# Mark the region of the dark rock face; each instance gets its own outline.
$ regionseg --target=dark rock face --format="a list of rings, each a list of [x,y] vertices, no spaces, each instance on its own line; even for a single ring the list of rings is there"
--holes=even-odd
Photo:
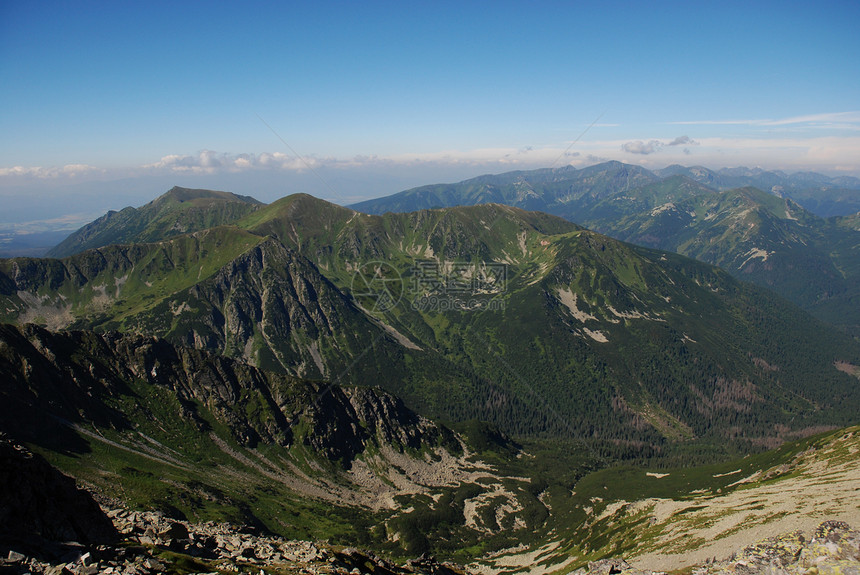
[[[353,358],[363,351],[367,341],[374,341],[380,337],[379,328],[371,323],[346,295],[322,275],[309,260],[270,238],[232,261],[213,276],[182,292],[175,294],[153,309],[140,315],[139,321],[147,333],[162,335],[176,344],[216,351],[266,369],[312,379],[327,378],[351,363]],[[390,353],[397,352],[399,346],[383,339],[379,345]],[[174,315],[173,309],[187,310]],[[351,375],[346,381],[357,382]]]
[[[215,420],[225,425],[239,444],[250,448],[262,443],[288,446],[299,440],[312,447],[320,457],[348,466],[369,444],[390,445],[397,450],[442,446],[458,452],[461,447],[453,432],[409,410],[401,400],[377,388],[340,387],[261,370],[238,361],[199,350],[174,346],[167,341],[152,337],[80,331],[55,333],[33,325],[18,327],[0,324],[0,372],[6,376],[0,395],[0,424],[2,430],[42,445],[46,443],[44,430],[51,426],[62,428],[55,436],[73,437],[60,425],[65,422],[131,430],[140,419],[154,417],[150,412],[123,413],[110,406],[111,399],[131,394],[129,385],[138,380],[172,393],[180,407],[175,416],[189,420],[202,435],[213,431],[197,410],[207,410]],[[260,409],[250,414],[245,405],[252,399]],[[295,428],[307,430],[295,436]]]
[[[14,546],[18,544],[39,545],[39,541],[60,542],[75,541],[88,544],[108,544],[116,541],[118,534],[111,521],[87,492],[77,488],[73,479],[59,472],[40,456],[17,444],[4,434],[0,434],[0,547]]]

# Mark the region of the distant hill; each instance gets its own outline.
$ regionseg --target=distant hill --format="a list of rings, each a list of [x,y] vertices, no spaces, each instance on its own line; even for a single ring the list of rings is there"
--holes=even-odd
[[[527,210],[543,211],[568,218],[580,205],[589,205],[596,200],[623,190],[636,188],[659,180],[658,176],[643,168],[614,161],[577,170],[570,166],[560,168],[510,172],[498,175],[488,175],[470,179],[456,184],[440,184],[423,186],[378,199],[358,203],[349,207],[364,213],[379,214],[386,212],[408,212],[424,209],[495,203],[509,205]]]
[[[784,197],[789,197],[811,212],[821,217],[842,216],[860,212],[860,179],[848,176],[832,177],[812,172],[799,172],[790,175],[780,171],[768,171],[757,168],[725,168],[715,171],[700,166],[688,167],[673,165],[661,170],[654,171],[658,176],[682,175],[716,189],[723,190],[746,187],[754,187]]]
[[[118,212],[112,211],[75,232],[46,253],[46,257],[61,258],[87,250],[117,244],[139,243],[162,240],[171,237],[233,222],[262,205],[259,201],[247,196],[241,196],[226,192],[175,187],[158,198],[139,208],[128,207]]]
[[[669,201],[641,202],[645,189],[637,191],[638,201],[617,197],[598,204],[592,211],[587,225],[625,241],[675,251],[721,267],[737,277],[771,288],[825,320],[844,327],[854,334],[860,332],[860,233],[850,227],[851,217],[838,217],[825,220],[812,214],[793,201],[753,188],[743,188],[715,194],[690,195]],[[600,217],[609,210],[615,210],[616,217]]]
[[[755,187],[782,197],[789,197],[808,210],[822,217],[860,213],[860,179],[851,177],[832,177],[810,172],[792,174],[745,168],[724,168],[716,172],[700,166],[688,167],[673,165],[661,170],[651,171],[638,166],[611,161],[579,169],[569,166],[481,176],[457,183],[425,185],[388,196],[358,203],[349,207],[365,213],[406,212],[429,208],[449,207],[493,202],[534,210],[544,211],[576,221],[583,221],[580,211],[607,197],[616,195],[675,176],[683,176],[714,191],[724,191],[736,188]]]

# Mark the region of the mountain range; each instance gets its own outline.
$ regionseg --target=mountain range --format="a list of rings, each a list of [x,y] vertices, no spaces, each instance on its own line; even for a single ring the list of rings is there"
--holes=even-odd
[[[763,290],[738,282],[717,268],[672,254],[625,244],[550,215],[494,204],[372,216],[303,195],[292,195],[266,206],[220,193],[175,188],[148,206],[172,206],[166,210],[143,210],[124,237],[128,243],[151,240],[158,229],[167,237],[157,242],[101,246],[60,260],[19,258],[0,261],[0,298],[3,322],[38,323],[54,329],[111,330],[162,337],[175,344],[210,350],[277,372],[356,385],[379,384],[423,414],[452,421],[486,420],[515,435],[582,438],[612,452],[640,456],[674,450],[694,439],[713,445],[771,444],[810,426],[847,424],[860,405],[858,390],[835,362],[860,366],[858,343]],[[247,206],[228,221],[202,211],[194,221],[224,224],[178,236],[162,225],[173,209],[182,217],[188,204],[218,196],[206,205],[221,215],[224,201]],[[116,230],[110,218],[87,228],[88,237],[114,237]]]
[[[712,190],[721,191],[744,187],[753,187],[792,199],[808,210],[822,217],[856,214],[860,209],[860,179],[846,176],[833,177],[811,172],[801,172],[790,175],[780,171],[768,171],[757,168],[725,168],[715,171],[700,166],[688,167],[674,165],[655,171],[616,161],[609,161],[580,169],[570,166],[480,176],[454,184],[433,184],[407,190],[391,196],[369,200],[352,205],[354,209],[367,213],[382,213],[386,211],[412,211],[417,209],[494,202],[547,212],[576,219],[576,211],[606,197],[654,183],[671,176],[681,175]]]
[[[493,202],[551,213],[621,240],[679,253],[719,266],[743,281],[750,281],[771,289],[817,316],[855,335],[860,334],[860,182],[853,178],[833,178],[811,173],[787,174],[737,168],[714,172],[705,168],[673,166],[654,172],[615,161],[578,170],[568,167],[484,176],[454,184],[425,186],[351,206],[367,213],[404,212],[431,207],[470,205]]]

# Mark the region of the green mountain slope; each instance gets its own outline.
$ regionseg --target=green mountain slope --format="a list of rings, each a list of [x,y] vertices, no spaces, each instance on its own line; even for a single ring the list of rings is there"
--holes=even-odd
[[[315,227],[293,228],[289,218],[269,220],[267,232],[278,233],[320,264],[328,277],[346,286],[361,262],[382,261],[403,280],[400,304],[377,314],[423,348],[436,349],[455,364],[472,367],[528,406],[525,411],[500,403],[492,420],[514,432],[624,437],[629,433],[659,444],[659,436],[678,438],[707,435],[711,425],[725,429],[729,420],[763,430],[791,412],[795,423],[810,407],[813,420],[836,404],[830,398],[834,389],[851,388],[850,379],[837,374],[830,357],[830,331],[796,309],[711,268],[684,259],[627,246],[554,218],[496,205],[369,216],[318,205],[320,200],[303,197],[282,200],[292,206],[292,216],[307,223],[312,214],[331,213]],[[837,386],[812,399],[808,383],[812,364],[819,375]],[[505,286],[496,282],[483,262],[504,265]],[[769,400],[759,396],[745,382],[768,380]],[[449,290],[451,281],[463,286],[457,270],[470,275],[467,290]],[[845,337],[835,336],[850,356],[856,347]],[[753,412],[747,411],[753,395],[763,404]],[[802,343],[793,332],[801,325],[806,327]],[[768,417],[766,404],[781,405]],[[701,382],[708,390],[704,392],[690,381]],[[277,220],[281,233],[271,226]]]
[[[282,199],[239,221],[237,225],[257,234],[273,236],[313,261],[328,275],[350,286],[356,268],[362,264],[379,260],[391,263],[403,269],[409,268],[416,260],[439,258],[483,259],[489,260],[497,256],[512,258],[523,257],[523,243],[526,239],[578,230],[578,226],[555,216],[498,205],[483,205],[453,210],[422,210],[414,213],[373,216],[356,212],[303,194],[297,194]]]
[[[222,267],[260,243],[264,238],[234,228],[217,227],[157,243],[110,246],[81,253],[61,260],[51,259],[19,258],[0,260],[0,296],[5,301],[3,320],[15,319],[21,322],[37,322],[53,328],[67,327],[79,321],[90,324],[134,330],[135,326],[131,319],[141,312],[156,305],[175,292],[186,289],[211,276]]]
[[[622,191],[607,196],[601,200],[586,205],[580,206],[578,210],[568,212],[562,216],[571,219],[577,218],[581,221],[600,222],[612,222],[633,214],[647,212],[657,207],[671,202],[675,202],[703,196],[711,196],[718,193],[713,189],[683,176],[671,176],[656,182],[639,187],[634,190]]]
[[[47,252],[47,257],[61,258],[88,250],[115,244],[143,243],[163,240],[171,237],[230,223],[259,207],[261,203],[250,197],[225,192],[174,187],[158,198],[139,208],[128,207],[118,212],[111,212],[76,231],[62,242]]]
[[[60,260],[21,258],[0,261],[0,297],[3,321],[35,322],[54,329],[71,328],[121,331],[165,337],[174,343],[217,351],[263,368],[310,378],[325,378],[342,383],[381,385],[399,392],[413,404],[429,413],[457,419],[488,418],[493,400],[511,401],[503,390],[495,388],[470,369],[452,365],[431,348],[421,348],[404,335],[366,312],[359,303],[321,274],[312,262],[274,239],[230,227],[220,227],[151,244],[105,247]]]

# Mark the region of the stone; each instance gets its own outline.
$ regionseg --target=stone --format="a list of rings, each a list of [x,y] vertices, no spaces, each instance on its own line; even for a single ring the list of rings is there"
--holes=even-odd
[[[10,550],[7,557],[7,563],[20,563],[26,560],[26,556],[20,553],[13,550]]]
[[[613,575],[631,569],[631,567],[624,559],[618,558],[614,558],[612,559],[605,559],[588,563],[588,570],[590,574],[599,575]]]
[[[167,528],[159,531],[158,536],[164,539],[189,539],[189,532],[186,526],[178,522],[171,522]]]

